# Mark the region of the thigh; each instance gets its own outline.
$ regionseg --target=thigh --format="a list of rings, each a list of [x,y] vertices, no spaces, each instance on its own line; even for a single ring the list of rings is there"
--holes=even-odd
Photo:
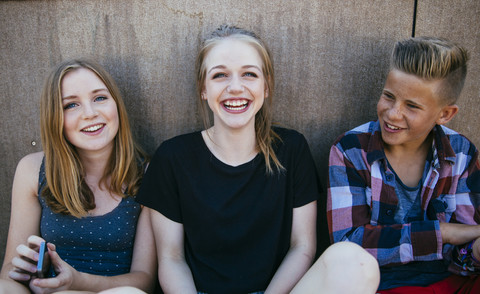
[[[30,294],[30,291],[27,287],[22,284],[12,280],[6,279],[0,279],[0,294],[20,293],[23,294]]]

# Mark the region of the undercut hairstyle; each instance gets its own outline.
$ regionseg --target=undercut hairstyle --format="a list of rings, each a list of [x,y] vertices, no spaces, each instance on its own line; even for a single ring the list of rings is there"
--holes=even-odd
[[[114,146],[102,178],[99,183],[115,194],[125,197],[136,195],[143,174],[147,156],[135,142],[132,135],[126,108],[116,83],[107,71],[101,66],[93,61],[85,59],[76,59],[63,62],[56,66],[47,77],[42,90],[40,108],[41,140],[45,157],[45,169],[46,183],[41,193],[49,207],[56,213],[71,215],[77,217],[87,216],[89,210],[95,209],[95,201],[93,193],[85,181],[85,175],[83,166],[75,146],[68,141],[64,134],[64,110],[62,100],[62,81],[66,74],[82,68],[92,71],[104,83],[115,102],[117,107],[119,123],[118,131],[114,139]],[[110,183],[107,187],[107,178]]]
[[[265,88],[268,92],[268,97],[265,97],[263,105],[255,117],[255,128],[257,148],[263,154],[265,161],[267,174],[273,174],[275,170],[279,172],[284,170],[274,151],[273,146],[276,141],[281,139],[272,128],[272,103],[274,91],[274,72],[273,61],[269,50],[265,43],[253,32],[234,26],[225,24],[218,28],[206,37],[201,45],[196,61],[196,75],[197,97],[200,104],[200,108],[206,130],[211,125],[209,113],[208,103],[202,99],[202,93],[205,87],[206,71],[205,60],[211,49],[221,42],[228,40],[239,40],[253,47],[258,53],[262,61],[262,71],[265,81]]]
[[[467,63],[469,59],[468,51],[464,48],[452,42],[445,39],[430,37],[418,37],[402,40],[396,43],[393,50],[391,62],[391,69],[396,69],[406,73],[411,74],[428,81],[437,80],[442,80],[436,92],[442,103],[449,105],[455,104],[463,88],[467,72]]]

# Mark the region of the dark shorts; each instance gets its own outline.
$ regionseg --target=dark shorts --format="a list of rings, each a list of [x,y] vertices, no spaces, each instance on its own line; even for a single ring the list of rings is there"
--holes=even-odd
[[[480,293],[480,280],[479,276],[464,276],[452,275],[447,278],[426,287],[412,286],[399,287],[391,289],[377,291],[378,294],[461,294]]]

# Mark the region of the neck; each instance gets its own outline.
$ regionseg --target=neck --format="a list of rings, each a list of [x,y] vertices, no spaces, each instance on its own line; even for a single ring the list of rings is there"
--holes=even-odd
[[[391,160],[394,158],[401,158],[404,160],[407,158],[426,158],[431,147],[432,142],[433,138],[433,134],[431,132],[423,141],[417,144],[401,145],[397,145],[393,146],[384,144],[385,153],[388,159]]]
[[[215,126],[202,133],[205,142],[210,151],[220,160],[232,166],[237,166],[252,160],[258,152],[254,128],[244,128],[237,130],[227,130],[220,128],[215,128]]]
[[[93,185],[98,186],[100,181],[104,175],[105,170],[112,150],[106,150],[102,152],[79,152],[80,159],[82,163],[84,169],[85,175],[85,180],[89,186]]]

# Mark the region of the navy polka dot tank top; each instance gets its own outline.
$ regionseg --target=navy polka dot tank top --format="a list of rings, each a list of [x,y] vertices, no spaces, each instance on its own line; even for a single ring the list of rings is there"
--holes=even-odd
[[[56,245],[56,249],[61,258],[78,271],[97,275],[110,276],[128,273],[130,270],[136,226],[141,209],[140,205],[136,203],[133,197],[123,198],[119,205],[112,211],[104,215],[79,218],[68,215],[53,213],[40,193],[46,182],[44,167],[42,162],[39,178],[39,199],[42,209],[40,231],[42,238]]]

